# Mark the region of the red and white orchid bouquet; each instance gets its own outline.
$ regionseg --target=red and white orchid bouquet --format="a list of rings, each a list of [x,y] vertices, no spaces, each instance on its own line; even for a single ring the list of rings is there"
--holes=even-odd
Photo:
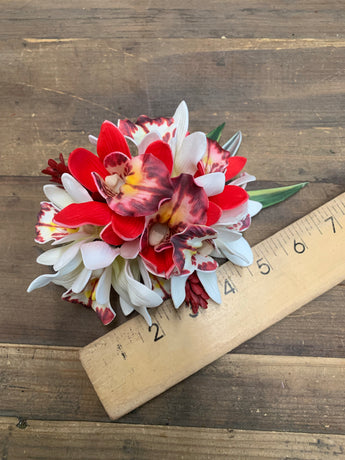
[[[219,303],[221,299],[217,283],[217,262],[214,257],[226,258],[239,266],[249,266],[253,260],[251,248],[241,233],[249,227],[252,217],[261,210],[262,204],[250,199],[244,187],[256,178],[242,171],[246,161],[245,157],[235,156],[241,141],[241,132],[236,133],[222,148],[211,136],[201,132],[188,133],[188,111],[186,103],[181,102],[172,118],[151,119],[141,115],[135,123],[127,119],[119,121],[117,126],[109,121],[103,122],[98,138],[89,135],[90,143],[96,146],[97,154],[80,147],[70,153],[67,166],[60,154],[60,163],[49,159],[48,166],[43,172],[52,176],[51,181],[57,183],[43,186],[48,201],[42,202],[36,229],[36,242],[41,244],[51,241],[54,248],[43,252],[36,262],[54,267],[55,273],[41,275],[30,284],[28,292],[52,282],[67,289],[61,298],[93,308],[104,324],[109,324],[117,314],[110,302],[111,287],[118,293],[120,306],[125,316],[136,310],[151,324],[148,308],[159,306],[167,297],[171,297],[175,307],[179,308],[184,301],[191,306],[194,313],[198,312],[199,307],[206,308],[209,297]]]

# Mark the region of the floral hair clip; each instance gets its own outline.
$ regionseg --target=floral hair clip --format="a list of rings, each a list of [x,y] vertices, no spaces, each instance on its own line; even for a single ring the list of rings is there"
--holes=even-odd
[[[151,325],[148,309],[159,305],[170,296],[176,309],[185,301],[196,314],[199,308],[206,308],[209,297],[219,303],[221,299],[217,282],[217,258],[224,258],[240,266],[249,266],[253,260],[251,248],[242,235],[261,208],[283,200],[306,184],[248,193],[245,185],[256,178],[243,171],[247,159],[236,155],[241,142],[241,133],[237,132],[222,148],[218,143],[224,124],[209,133],[188,133],[188,110],[185,102],[181,102],[172,118],[151,119],[141,115],[135,123],[127,119],[119,121],[117,126],[109,121],[103,122],[98,138],[89,135],[90,143],[96,147],[97,155],[81,147],[70,153],[67,165],[60,154],[60,163],[49,159],[48,167],[41,172],[51,176],[51,184],[43,186],[47,201],[42,202],[36,227],[36,242],[43,244],[52,241],[53,248],[41,253],[36,262],[53,267],[55,273],[41,275],[30,284],[28,292],[52,282],[67,289],[61,298],[93,308],[105,326],[117,316],[110,302],[110,292],[112,288],[118,293],[120,306],[125,316],[136,310]]]

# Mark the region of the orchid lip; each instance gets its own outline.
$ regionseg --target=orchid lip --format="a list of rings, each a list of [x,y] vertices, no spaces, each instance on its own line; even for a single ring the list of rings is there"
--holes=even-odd
[[[121,187],[125,182],[117,173],[110,175],[105,178],[105,182],[108,187],[116,194],[120,192]]]
[[[169,227],[165,224],[157,223],[155,224],[154,224],[150,231],[149,238],[149,244],[152,246],[156,246],[163,242],[169,232]]]

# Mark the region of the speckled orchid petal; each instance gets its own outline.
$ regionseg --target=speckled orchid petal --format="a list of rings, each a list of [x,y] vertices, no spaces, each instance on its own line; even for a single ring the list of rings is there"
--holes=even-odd
[[[98,189],[102,195],[106,197],[107,204],[115,212],[123,216],[135,216],[133,217],[146,216],[155,213],[162,201],[168,199],[172,194],[172,188],[169,171],[163,162],[158,159],[153,155],[146,153],[129,160],[126,164],[126,169],[125,174],[108,176],[106,180],[102,180],[100,176],[95,176]]]
[[[166,279],[167,278],[160,277],[151,273],[149,273],[152,285],[152,289],[157,293],[158,293],[163,300],[166,300],[170,298],[171,294],[171,287],[170,280]]]
[[[223,149],[216,141],[207,138],[207,147],[205,152],[201,160],[204,167],[205,175],[213,172],[221,172],[225,173],[230,155],[228,151]]]
[[[105,325],[107,325],[115,318],[116,314],[112,308],[109,300],[104,304],[100,304],[96,299],[96,294],[97,288],[99,281],[99,277],[92,277],[87,284],[82,292],[78,293],[75,293],[70,289],[62,295],[62,299],[66,300],[73,303],[78,303],[83,305],[94,310],[101,321]],[[109,292],[108,295],[109,298]]]
[[[176,227],[189,224],[202,224],[206,223],[207,218],[208,200],[207,196],[203,188],[197,185],[191,175],[187,174],[182,174],[179,176],[172,179],[174,190],[171,200],[163,203],[159,210],[159,221],[163,223],[168,221],[170,227]]]
[[[53,222],[54,217],[59,213],[59,209],[55,207],[52,203],[48,202],[41,202],[41,209],[38,215],[38,221],[35,227],[36,233],[35,243],[44,244],[50,241],[58,241],[67,236],[73,233],[77,232],[77,229],[65,228]]]
[[[122,134],[133,139],[136,145],[139,145],[140,143],[147,134],[151,132],[155,132],[159,134],[160,138],[167,143],[171,139],[175,132],[175,126],[173,118],[163,118],[163,117],[152,119],[144,115],[142,115],[137,119],[136,124],[127,119],[121,120],[118,121],[118,127]]]
[[[218,265],[209,255],[213,249],[212,239],[216,237],[216,231],[209,227],[198,225],[190,225],[182,232],[174,235],[170,238],[174,248],[174,253],[173,257],[176,269],[176,275],[191,273],[195,270],[211,271],[216,269]]]

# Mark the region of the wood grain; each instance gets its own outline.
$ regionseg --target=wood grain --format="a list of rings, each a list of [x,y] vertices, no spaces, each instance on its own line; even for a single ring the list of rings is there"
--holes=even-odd
[[[345,389],[345,359],[293,357],[228,354],[183,382],[121,419],[122,423],[169,425],[224,428],[345,434],[343,400]],[[47,347],[3,344],[0,348],[0,374],[1,378],[0,416],[16,416],[31,419],[97,421],[109,421],[78,359],[79,348]]]
[[[271,459],[293,458],[303,460],[321,460],[341,458],[345,451],[345,437],[338,435],[292,433],[284,433],[264,431],[178,427],[98,423],[84,422],[67,422],[24,420],[8,417],[0,417],[0,442],[2,442],[2,459],[44,458],[57,459],[77,459],[88,460],[100,458],[100,452],[106,457],[125,460],[134,459],[159,460],[163,457],[167,459],[194,459],[198,460],[215,459],[246,460],[262,458]]]
[[[223,36],[230,38],[245,37],[336,37],[344,35],[343,23],[345,15],[344,5],[336,0],[314,0],[310,2],[303,0],[298,3],[298,10],[294,3],[278,0],[273,5],[265,0],[233,0],[191,1],[175,0],[173,3],[165,0],[142,1],[128,0],[125,4],[120,0],[106,0],[96,4],[91,0],[75,1],[71,3],[62,0],[58,4],[50,0],[43,3],[39,0],[32,1],[28,4],[25,0],[1,0],[3,10],[0,37],[8,38],[17,36],[60,39],[73,37],[92,38],[98,37],[117,38],[151,39],[162,38],[219,38]]]
[[[55,346],[83,346],[107,332],[92,312],[60,300],[61,289],[52,285],[28,295],[24,290],[32,279],[47,269],[34,263],[40,249],[32,242],[34,222],[45,181],[38,176],[47,159],[83,146],[88,148],[87,133],[97,134],[103,119],[133,118],[142,112],[152,116],[172,114],[180,99],[186,99],[190,110],[191,130],[208,130],[225,121],[224,141],[240,128],[244,134],[241,154],[248,157],[247,170],[257,176],[260,187],[282,185],[308,180],[310,185],[288,201],[257,215],[246,237],[253,245],[344,191],[345,117],[344,113],[345,5],[337,0],[302,0],[298,2],[255,0],[164,1],[77,0],[73,2],[46,0],[0,0],[0,136],[1,140],[0,187],[0,292],[1,306],[0,341],[13,343],[2,347],[0,370],[0,414],[42,419],[31,432],[9,427],[14,421],[1,423],[1,458],[25,458],[24,449],[34,458],[51,456],[54,446],[57,458],[85,458],[84,444],[94,458],[113,457],[112,443],[118,442],[120,456],[159,458],[159,450],[179,448],[178,443],[201,455],[203,436],[216,454],[212,439],[228,443],[227,432],[201,431],[201,427],[236,428],[248,430],[231,439],[233,452],[242,452],[245,458],[323,458],[344,456],[342,439],[329,433],[344,433],[343,362],[345,347],[344,283],[245,344],[236,351],[125,418],[120,425],[106,425],[106,444],[92,434],[98,426],[49,424],[44,432],[45,419],[107,421],[105,414],[77,359],[78,349]],[[177,424],[176,433],[160,436],[162,428],[125,427],[124,423],[156,424]],[[179,431],[182,424],[197,428],[187,432]],[[295,434],[296,430],[323,434],[317,435]],[[69,439],[66,429],[77,434]],[[112,328],[124,320],[118,317]],[[270,430],[263,434],[249,430]],[[290,432],[275,434],[276,429]]]
[[[340,38],[335,40],[319,40],[185,39],[140,40],[130,39],[100,39],[59,42],[54,41],[14,40],[0,41],[0,65],[8,70],[0,75],[2,111],[0,115],[0,134],[4,148],[2,152],[2,174],[38,176],[49,157],[57,157],[60,151],[67,155],[77,147],[89,147],[87,133],[97,135],[103,119],[133,118],[144,112],[151,116],[172,115],[179,101],[186,98],[190,109],[190,129],[208,131],[225,121],[227,125],[224,134],[224,141],[241,128],[244,135],[241,153],[249,158],[247,169],[261,180],[290,181],[321,181],[344,184],[344,135],[345,117],[343,108],[345,103],[343,62],[345,58],[345,41]]]

